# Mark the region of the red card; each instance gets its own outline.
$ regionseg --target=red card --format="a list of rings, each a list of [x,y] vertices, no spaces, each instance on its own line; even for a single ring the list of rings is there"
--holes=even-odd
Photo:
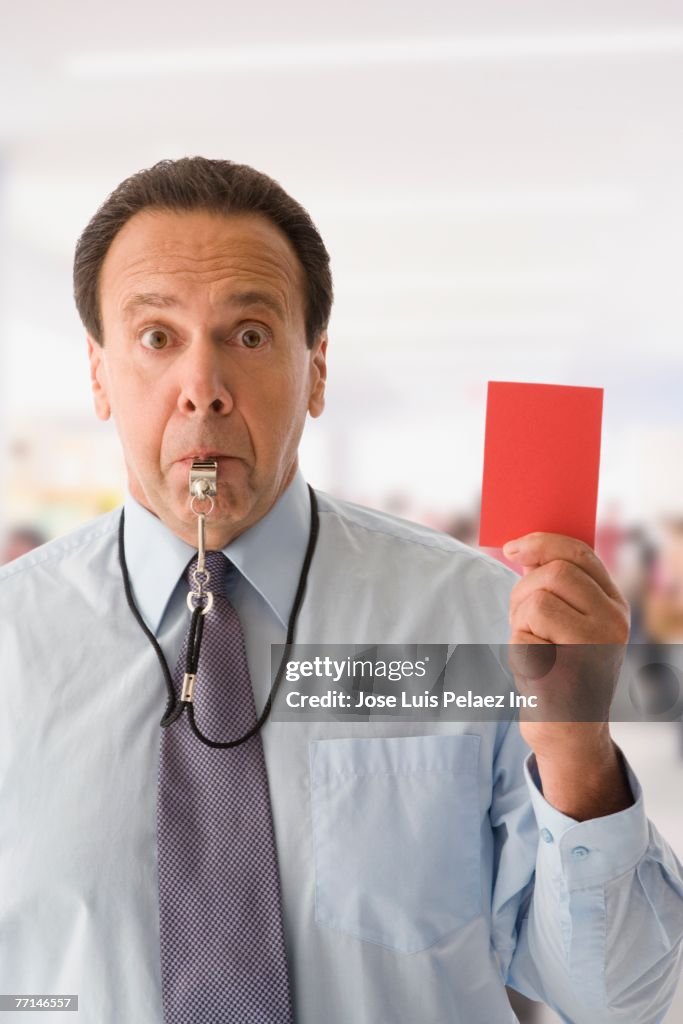
[[[479,545],[499,548],[506,542],[533,531],[553,532],[574,537],[594,546],[599,468],[603,388],[503,382],[488,382],[488,394]]]

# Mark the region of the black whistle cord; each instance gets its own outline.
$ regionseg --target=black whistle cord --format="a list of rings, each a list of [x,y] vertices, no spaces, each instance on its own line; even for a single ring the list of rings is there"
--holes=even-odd
[[[166,708],[160,723],[161,727],[168,727],[187,710],[191,728],[200,741],[213,748],[231,748],[242,744],[259,732],[270,714],[273,701],[283,677],[286,664],[293,645],[297,619],[304,598],[308,576],[319,533],[319,518],[317,501],[313,488],[307,484],[310,498],[311,521],[308,543],[288,624],[285,648],[265,706],[255,725],[240,738],[223,742],[215,741],[203,735],[196,724],[193,703],[177,699],[170,671],[166,659],[156,638],[143,619],[134,601],[125,555],[124,542],[124,509],[121,510],[118,534],[118,552],[126,599],[132,613],[155,651],[164,675],[168,696]],[[193,609],[188,638],[186,673],[196,674],[204,622],[201,605]]]

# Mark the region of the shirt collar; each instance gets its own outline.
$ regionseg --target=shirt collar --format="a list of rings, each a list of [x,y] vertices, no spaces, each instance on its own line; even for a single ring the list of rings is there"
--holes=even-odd
[[[294,478],[266,515],[222,549],[224,553],[244,577],[263,597],[285,628],[291,611],[307,546],[310,527],[310,503],[307,484],[298,468]],[[176,585],[190,561],[196,554],[196,549],[179,538],[154,514],[139,503],[127,488],[125,502],[124,540],[127,567],[135,602],[148,627],[156,634]]]

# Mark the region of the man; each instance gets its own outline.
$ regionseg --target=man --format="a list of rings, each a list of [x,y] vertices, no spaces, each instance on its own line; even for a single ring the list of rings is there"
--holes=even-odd
[[[29,552],[44,543],[47,539],[40,530],[28,525],[24,526],[19,525],[10,529],[4,539],[4,543],[0,549],[0,565],[3,565]]]
[[[271,680],[270,647],[288,634],[301,644],[624,644],[628,631],[628,607],[602,564],[586,546],[566,537],[532,533],[505,549],[525,571],[523,579],[445,535],[307,490],[296,453],[306,416],[323,412],[332,286],[326,249],[306,212],[273,181],[246,166],[195,158],[161,163],[124,181],[97,212],[78,244],[74,273],[76,301],[86,328],[96,413],[116,422],[128,471],[126,505],[3,569],[0,638],[6,687],[1,746],[3,815],[0,819],[0,988],[5,992],[78,993],[81,1019],[93,1024],[166,1021],[323,1024],[505,1024],[514,1020],[504,985],[549,1003],[567,1022],[662,1021],[677,982],[683,927],[683,868],[645,816],[640,785],[602,723],[532,721],[517,723],[278,721],[267,715]],[[208,582],[197,560],[198,533],[188,494],[188,474],[194,458],[218,460],[218,489],[206,521]],[[609,664],[592,683],[609,699],[615,675]],[[205,614],[199,661],[195,634]]]

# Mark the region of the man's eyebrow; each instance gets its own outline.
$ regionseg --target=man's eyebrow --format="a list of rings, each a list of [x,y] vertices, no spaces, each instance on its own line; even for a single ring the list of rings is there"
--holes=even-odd
[[[282,305],[278,299],[269,293],[254,289],[232,293],[225,297],[221,304],[243,308],[259,305],[268,309],[277,315],[281,320],[285,320],[285,312]]]
[[[170,307],[178,304],[176,300],[171,296],[166,296],[159,293],[139,293],[130,297],[123,305],[122,310],[125,315],[130,315],[137,309],[141,307],[150,306],[160,308]]]
[[[261,306],[276,314],[283,322],[286,318],[285,312],[281,303],[277,298],[269,293],[255,289],[229,293],[220,300],[220,305],[242,309],[254,306]],[[167,308],[180,305],[177,299],[172,296],[154,292],[134,294],[123,304],[123,314],[129,316],[139,308],[149,306],[159,308]]]

